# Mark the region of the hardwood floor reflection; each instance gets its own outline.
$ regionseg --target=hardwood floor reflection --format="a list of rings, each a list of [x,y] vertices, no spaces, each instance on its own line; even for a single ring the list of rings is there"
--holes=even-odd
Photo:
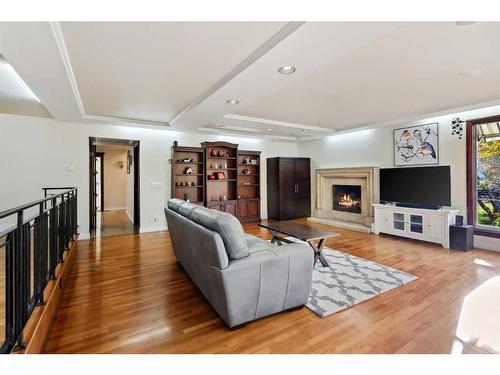
[[[466,253],[444,249],[437,245],[394,237],[354,232],[337,228],[342,236],[328,240],[327,246],[378,262],[416,275],[420,279],[350,308],[322,319],[308,309],[282,313],[252,322],[245,327],[234,331],[229,330],[176,262],[167,232],[114,236],[79,242],[77,257],[46,347],[47,353],[416,353],[485,352],[493,350],[479,340],[457,341],[456,333],[465,297],[500,273],[500,254],[477,249]],[[244,225],[246,231],[269,239],[268,232],[253,223]],[[500,303],[494,289],[488,288],[489,299]],[[469,330],[474,331],[474,316],[468,316]],[[500,335],[498,329],[493,335],[496,341]],[[317,224],[310,224],[317,227],[330,228]]]

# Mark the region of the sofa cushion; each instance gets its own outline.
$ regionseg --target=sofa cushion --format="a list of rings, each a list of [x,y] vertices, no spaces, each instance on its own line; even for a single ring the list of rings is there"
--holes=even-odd
[[[202,207],[200,206],[189,202],[185,202],[179,206],[177,212],[183,216],[189,219],[191,219],[191,214],[194,209]]]
[[[238,259],[246,257],[250,254],[246,241],[242,225],[237,218],[230,214],[210,209],[196,209],[191,211],[191,219],[197,223],[209,229],[216,231],[221,237],[224,243],[229,259]]]
[[[187,202],[183,200],[176,198],[171,198],[173,199],[169,199],[167,203],[168,208],[176,212],[178,212],[179,207],[183,204]]]
[[[245,233],[245,237],[248,248],[250,253],[253,253],[258,251],[267,250],[277,247],[278,245],[270,242],[251,234]]]

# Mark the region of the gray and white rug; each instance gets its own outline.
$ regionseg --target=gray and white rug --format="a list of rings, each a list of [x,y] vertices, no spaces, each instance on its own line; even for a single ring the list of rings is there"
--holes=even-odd
[[[350,307],[417,279],[415,276],[375,262],[325,247],[322,251],[330,266],[324,268],[318,260],[316,264],[313,273],[312,285],[309,300],[306,306],[318,315],[324,317]],[[289,237],[290,240],[299,241]]]
[[[352,306],[410,282],[418,278],[415,276],[381,264],[345,253],[340,251],[324,248],[323,254],[329,263],[329,267],[323,267],[319,261],[316,263],[313,273],[312,285],[309,300],[306,306],[318,315],[324,317]]]

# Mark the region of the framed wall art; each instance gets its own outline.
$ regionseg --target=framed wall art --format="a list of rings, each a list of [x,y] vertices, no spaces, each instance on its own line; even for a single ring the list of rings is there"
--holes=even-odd
[[[397,129],[394,130],[394,164],[397,166],[405,166],[424,165],[439,164],[438,123],[427,124]]]

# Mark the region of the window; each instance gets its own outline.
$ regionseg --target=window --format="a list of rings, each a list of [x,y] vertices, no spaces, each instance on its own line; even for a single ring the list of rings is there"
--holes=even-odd
[[[500,236],[500,116],[498,117],[472,121],[467,123],[468,161],[468,222],[474,225],[478,234]]]

